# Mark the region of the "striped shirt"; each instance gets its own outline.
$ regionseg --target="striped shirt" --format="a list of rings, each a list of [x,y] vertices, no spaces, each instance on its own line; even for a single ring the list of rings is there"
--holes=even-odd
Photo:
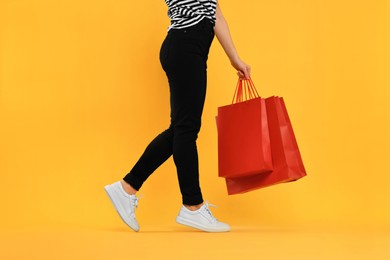
[[[217,0],[165,0],[168,7],[168,17],[172,20],[168,30],[172,29],[179,29],[189,27],[198,23],[205,18],[209,19],[214,25],[216,20],[216,8]]]

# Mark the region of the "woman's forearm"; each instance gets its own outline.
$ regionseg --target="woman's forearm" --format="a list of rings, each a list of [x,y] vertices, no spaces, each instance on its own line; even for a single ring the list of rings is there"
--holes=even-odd
[[[223,15],[219,6],[219,3],[217,3],[216,14],[216,18],[215,33],[217,38],[224,50],[231,62],[234,63],[234,61],[238,59],[238,55],[233,42],[228,25]]]
[[[250,78],[251,70],[250,66],[241,60],[237,52],[232,39],[228,25],[222,13],[218,2],[217,1],[216,13],[216,17],[215,34],[218,40],[223,48],[229,59],[231,64],[237,71],[237,73],[240,78],[244,78],[248,79]]]

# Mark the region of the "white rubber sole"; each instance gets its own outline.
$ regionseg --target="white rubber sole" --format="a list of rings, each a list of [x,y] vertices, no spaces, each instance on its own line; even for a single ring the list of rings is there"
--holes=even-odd
[[[126,212],[120,203],[118,203],[116,202],[120,200],[120,198],[118,198],[116,193],[114,190],[115,188],[110,185],[108,185],[104,187],[104,188],[111,202],[121,218],[125,224],[135,231],[138,232],[140,228],[139,227],[138,223],[135,223],[133,220],[126,217]]]
[[[200,224],[189,220],[179,216],[177,216],[176,221],[179,224],[183,225],[197,229],[207,232],[228,232],[230,231],[230,227],[225,227],[217,228],[200,225]]]

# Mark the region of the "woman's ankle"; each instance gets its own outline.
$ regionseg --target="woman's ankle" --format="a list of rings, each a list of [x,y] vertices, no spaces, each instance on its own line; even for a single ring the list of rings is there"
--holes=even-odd
[[[199,209],[203,206],[204,203],[202,202],[201,204],[195,205],[186,205],[184,204],[185,207],[191,211],[195,211]]]
[[[135,189],[129,184],[123,180],[120,181],[120,182],[125,192],[129,194],[130,195],[135,195],[137,191],[136,189]]]

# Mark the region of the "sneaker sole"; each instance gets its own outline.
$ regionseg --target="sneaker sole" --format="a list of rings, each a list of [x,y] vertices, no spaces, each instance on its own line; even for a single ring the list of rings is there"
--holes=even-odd
[[[230,230],[230,228],[226,228],[216,229],[210,228],[206,226],[199,225],[199,224],[188,220],[179,216],[177,216],[176,221],[177,223],[190,227],[204,231],[209,232],[229,232]]]
[[[112,191],[113,188],[109,185],[108,185],[104,187],[105,191],[114,207],[119,215],[123,222],[127,225],[133,230],[137,232],[139,231],[139,226],[135,225],[136,224],[131,223],[131,221],[126,220],[125,213],[124,213],[125,211],[119,203],[117,204],[115,201],[116,196],[115,192]]]

